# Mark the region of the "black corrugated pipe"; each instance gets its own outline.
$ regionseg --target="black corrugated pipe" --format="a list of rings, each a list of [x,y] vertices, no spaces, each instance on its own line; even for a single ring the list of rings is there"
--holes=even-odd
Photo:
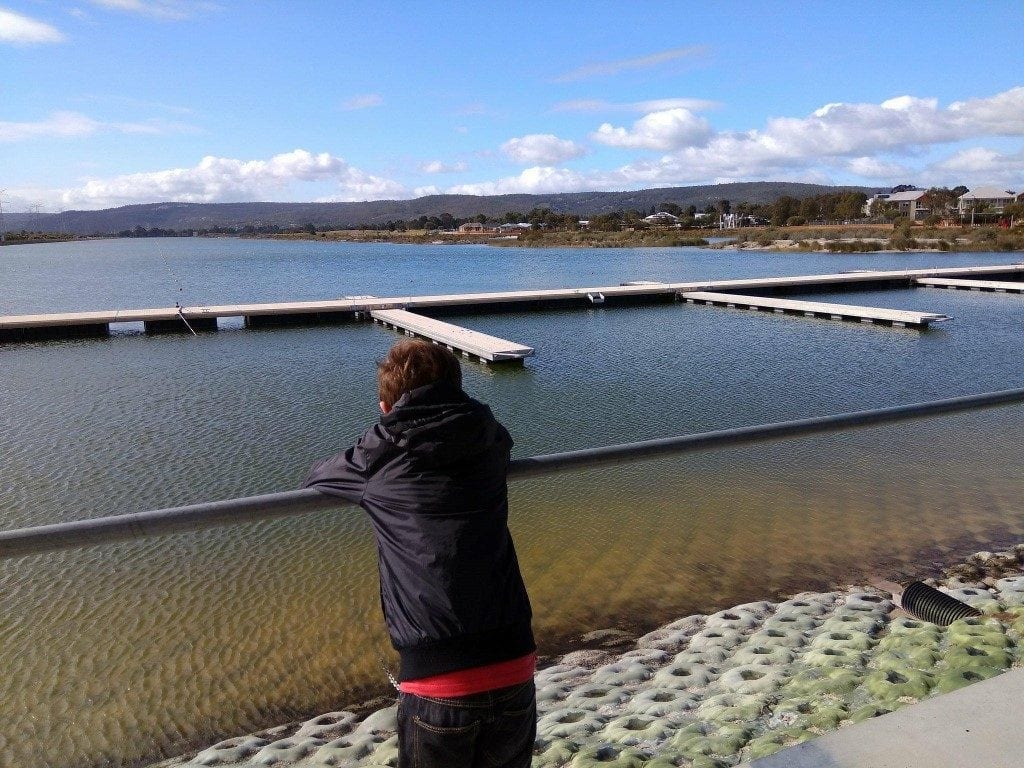
[[[901,607],[918,618],[942,626],[947,626],[959,619],[982,615],[979,610],[939,590],[917,581],[906,586],[900,598]]]

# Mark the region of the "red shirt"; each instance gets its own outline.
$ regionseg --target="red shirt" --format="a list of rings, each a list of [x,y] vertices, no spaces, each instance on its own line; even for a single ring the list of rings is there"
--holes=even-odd
[[[534,676],[536,665],[536,651],[518,658],[487,665],[465,669],[414,680],[407,680],[400,683],[401,692],[421,696],[440,698],[455,698],[495,690],[527,682]]]

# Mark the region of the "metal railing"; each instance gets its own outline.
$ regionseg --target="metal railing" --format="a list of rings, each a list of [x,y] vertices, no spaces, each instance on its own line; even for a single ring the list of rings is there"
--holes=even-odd
[[[541,476],[574,469],[583,469],[665,456],[899,422],[919,418],[1024,402],[1024,389],[1014,389],[871,410],[850,412],[785,422],[743,427],[531,457],[511,461],[509,479]],[[136,513],[80,520],[0,532],[0,558],[7,558],[258,521],[318,511],[345,505],[344,501],[311,488]]]

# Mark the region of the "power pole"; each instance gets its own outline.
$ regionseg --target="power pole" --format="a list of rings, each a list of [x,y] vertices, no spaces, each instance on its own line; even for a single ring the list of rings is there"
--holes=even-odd
[[[5,244],[5,230],[4,225],[2,203],[3,195],[7,190],[0,190],[0,245]]]
[[[28,212],[32,215],[30,219],[33,223],[34,230],[41,232],[43,227],[42,220],[42,210],[43,206],[42,203],[37,202],[29,205],[28,208]]]

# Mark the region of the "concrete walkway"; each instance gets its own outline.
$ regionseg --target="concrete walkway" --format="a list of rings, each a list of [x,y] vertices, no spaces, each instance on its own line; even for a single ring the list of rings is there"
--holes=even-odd
[[[1017,768],[1024,765],[1024,668],[1015,668],[996,677],[842,729],[749,763],[750,768],[966,768]]]

